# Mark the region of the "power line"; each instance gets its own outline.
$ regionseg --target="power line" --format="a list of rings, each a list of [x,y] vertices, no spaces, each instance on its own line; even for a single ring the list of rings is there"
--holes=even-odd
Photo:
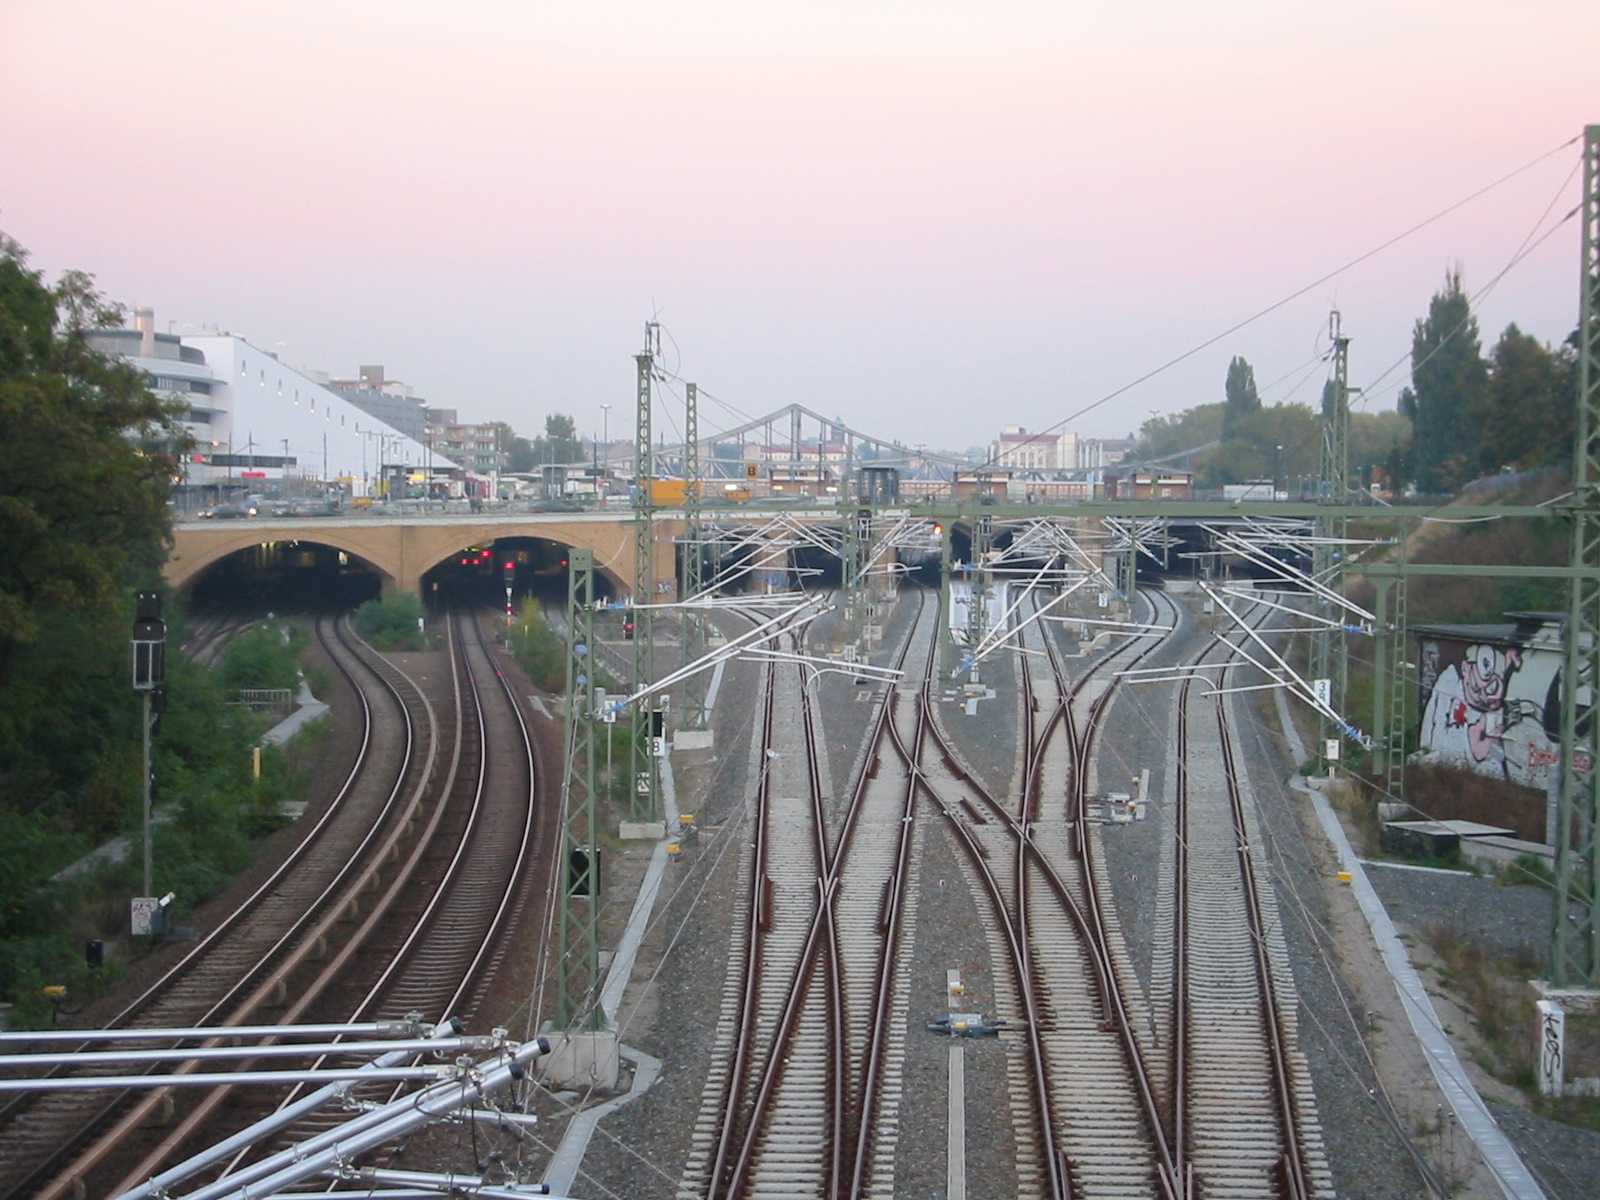
[[[1032,437],[1030,441],[1051,435],[1071,422],[1128,392],[1292,302],[1449,215],[1581,140],[1582,134],[1573,137],[1452,204],[1249,316],[1088,404]],[[998,460],[992,457],[981,466],[994,465]]]

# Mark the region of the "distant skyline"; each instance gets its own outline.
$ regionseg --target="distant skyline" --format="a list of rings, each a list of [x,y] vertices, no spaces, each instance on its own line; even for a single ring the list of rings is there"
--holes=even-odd
[[[1513,180],[1068,424],[1083,437],[1123,437],[1152,415],[1221,400],[1228,359],[1248,358],[1266,402],[1319,400],[1329,308],[1339,307],[1367,408],[1389,410],[1406,379],[1411,327],[1455,264],[1474,295],[1506,272],[1475,306],[1486,353],[1508,322],[1554,343],[1577,321],[1579,146],[1561,147],[1599,119],[1600,7],[1587,0],[1395,0],[1328,6],[1267,0],[1110,5],[906,0],[556,4],[537,0],[147,0],[0,0],[0,225],[49,276],[81,268],[116,302],[154,306],[160,330],[229,329],[295,366],[346,377],[375,362],[433,404],[536,435],[551,411],[572,414],[581,434],[630,432],[634,360],[648,319],[662,322],[666,368],[701,385],[703,429],[731,426],[795,400],[880,436],[956,450],[989,443],[1005,424],[1045,430],[1529,162]],[[656,422],[671,440],[679,418],[673,387]]]

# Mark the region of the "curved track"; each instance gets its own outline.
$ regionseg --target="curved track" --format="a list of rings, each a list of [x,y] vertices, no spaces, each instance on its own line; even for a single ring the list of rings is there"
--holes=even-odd
[[[146,1026],[229,1026],[259,1020],[263,1008],[284,1023],[471,1014],[525,913],[539,783],[534,744],[514,695],[470,614],[452,614],[449,636],[454,714],[442,730],[426,697],[409,677],[323,619],[318,633],[360,699],[363,750],[337,798],[311,827],[287,863],[118,1020]],[[223,1088],[195,1095],[196,1089],[159,1089],[86,1114],[85,1093],[47,1093],[42,1097],[82,1131],[65,1137],[67,1148],[18,1179],[7,1195],[26,1195],[51,1174],[39,1196],[65,1195],[82,1184],[99,1194],[117,1194],[140,1185],[186,1145],[217,1136],[219,1118],[236,1127],[261,1112],[254,1091]],[[153,1111],[180,1118],[153,1147],[137,1132]],[[120,1161],[123,1181],[106,1190],[106,1176]],[[18,1125],[32,1133],[44,1124],[32,1116]],[[347,994],[351,978],[369,981],[357,994]],[[518,748],[515,754],[486,752],[489,746]]]

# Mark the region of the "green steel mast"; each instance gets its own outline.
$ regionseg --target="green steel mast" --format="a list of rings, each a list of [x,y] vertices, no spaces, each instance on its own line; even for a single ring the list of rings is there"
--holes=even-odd
[[[1348,468],[1348,429],[1349,415],[1348,352],[1350,339],[1342,334],[1340,315],[1336,310],[1330,316],[1330,332],[1333,343],[1333,369],[1330,410],[1325,416],[1318,502],[1334,511],[1316,519],[1312,574],[1324,586],[1336,592],[1342,587],[1347,519],[1337,513],[1349,503]],[[1328,682],[1327,703],[1343,717],[1346,713],[1347,655],[1344,615],[1324,601],[1328,617],[1339,624],[1321,628],[1312,636],[1312,680]],[[1324,714],[1320,715],[1318,757],[1324,755],[1327,742],[1343,732]]]
[[[685,384],[685,419],[683,469],[685,484],[683,503],[684,527],[680,556],[683,601],[698,596],[704,587],[704,552],[701,507],[697,409],[698,389],[695,382]],[[693,731],[704,731],[707,727],[706,702],[708,675],[702,671],[684,681],[682,689],[685,704],[680,727]],[[682,614],[682,664],[686,666],[704,655],[707,642],[702,614],[685,610]]]
[[[565,736],[566,754],[562,777],[563,835],[561,866],[562,892],[557,968],[558,992],[553,1028],[565,1031],[581,1024],[590,1031],[603,1027],[604,1015],[597,1000],[600,981],[598,932],[599,884],[596,803],[596,693],[595,688],[593,550],[575,547],[569,554]]]
[[[653,322],[646,324],[646,348],[636,358],[636,401],[634,506],[635,550],[633,687],[636,691],[645,688],[654,678],[652,604],[654,600],[654,510],[652,490],[654,475],[651,410],[653,366],[660,328]],[[630,706],[632,787],[630,794],[630,820],[640,823],[655,820],[659,811],[657,763],[651,752],[652,716],[644,700]]]
[[[1556,841],[1556,875],[1550,977],[1556,987],[1600,987],[1600,917],[1596,911],[1600,853],[1596,832],[1600,817],[1600,771],[1595,770],[1594,689],[1600,678],[1600,125],[1590,125],[1584,135],[1578,370],[1572,495],[1567,511],[1572,526],[1562,694],[1560,784]]]

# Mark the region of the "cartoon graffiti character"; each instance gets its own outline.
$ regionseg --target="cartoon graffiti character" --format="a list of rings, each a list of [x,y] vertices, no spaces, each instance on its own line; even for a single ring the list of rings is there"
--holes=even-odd
[[[1521,650],[1481,644],[1467,647],[1466,658],[1459,664],[1446,667],[1440,674],[1429,699],[1422,724],[1422,742],[1435,752],[1473,766],[1492,763],[1505,772],[1505,755],[1502,743],[1508,723],[1506,697],[1511,677],[1522,666]],[[1519,708],[1509,716],[1513,722],[1524,715]]]

